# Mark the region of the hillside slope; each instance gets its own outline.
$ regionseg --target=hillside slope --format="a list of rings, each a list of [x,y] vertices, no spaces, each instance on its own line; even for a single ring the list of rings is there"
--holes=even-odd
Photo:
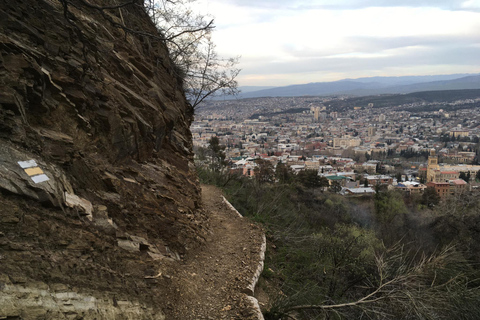
[[[180,268],[183,258],[206,241],[208,216],[202,208],[200,187],[193,167],[192,143],[189,128],[194,112],[185,99],[180,80],[176,76],[165,45],[147,37],[123,33],[121,28],[114,27],[94,8],[70,5],[67,21],[61,2],[54,0],[19,0],[0,2],[0,318],[17,319],[163,319],[166,307],[173,307],[166,297],[167,277],[156,277],[163,268]],[[104,12],[117,24],[152,33],[157,32],[141,6],[134,5]],[[100,5],[114,3],[114,1],[88,1]]]
[[[422,77],[378,77],[354,79],[348,79],[332,82],[324,82],[295,85],[246,92],[239,95],[239,98],[274,97],[315,96],[343,95],[363,96],[385,94],[400,94],[425,91],[480,89],[480,75],[472,75],[466,76],[458,75],[458,78],[449,79],[434,81],[428,81],[431,77],[426,76]],[[443,77],[448,78],[448,76]]]

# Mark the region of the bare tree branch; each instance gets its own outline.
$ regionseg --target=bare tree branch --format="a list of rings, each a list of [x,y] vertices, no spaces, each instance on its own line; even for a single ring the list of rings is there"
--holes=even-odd
[[[455,256],[456,252],[454,246],[448,246],[436,254],[415,258],[418,253],[413,253],[413,258],[407,259],[408,254],[404,252],[402,246],[397,245],[392,249],[376,257],[378,284],[373,291],[357,300],[349,302],[333,304],[310,304],[291,306],[284,309],[284,315],[302,311],[322,310],[326,312],[341,312],[347,308],[357,308],[368,314],[373,314],[380,318],[388,318],[390,311],[385,308],[392,305],[409,310],[415,318],[429,318],[435,314],[435,304],[442,304],[442,295],[452,290],[463,290],[467,296],[478,294],[479,289],[478,285],[464,291],[468,287],[468,283],[476,283],[460,272],[455,274],[443,282],[439,282],[435,273],[432,280],[430,280],[432,270],[441,270],[448,265],[457,263]]]
[[[170,57],[176,66],[177,78],[182,80],[185,92],[193,108],[209,98],[219,93],[234,95],[238,92],[236,78],[241,70],[236,67],[239,58],[225,60],[218,57],[211,39],[210,34],[215,27],[213,19],[206,20],[203,15],[195,15],[185,4],[191,1],[185,0],[149,0],[145,3],[139,0],[132,0],[115,5],[101,6],[93,4],[86,0],[59,0],[64,7],[64,15],[68,22],[74,26],[80,39],[84,46],[84,55],[86,60],[86,50],[88,43],[82,31],[75,23],[76,17],[69,8],[74,7],[80,10],[85,9],[95,10],[114,27],[122,30],[126,33],[150,38],[165,43],[169,49]],[[121,9],[129,7],[139,6],[143,4],[142,8],[151,18],[159,32],[152,32],[133,28],[127,25],[128,21],[124,19]],[[109,11],[119,9],[121,24]]]

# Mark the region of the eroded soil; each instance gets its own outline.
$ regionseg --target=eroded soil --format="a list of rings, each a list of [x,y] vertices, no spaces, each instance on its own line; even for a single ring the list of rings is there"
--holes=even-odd
[[[258,266],[263,232],[260,227],[241,217],[224,202],[220,190],[212,186],[202,185],[202,199],[209,222],[209,232],[204,245],[187,254],[181,263],[180,267],[166,271],[170,281],[172,290],[169,304],[165,311],[167,319],[258,319],[251,311],[251,304],[247,300],[246,289]]]

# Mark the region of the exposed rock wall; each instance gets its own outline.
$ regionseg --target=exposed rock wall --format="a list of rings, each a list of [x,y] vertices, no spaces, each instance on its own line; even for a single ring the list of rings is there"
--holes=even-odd
[[[194,112],[187,103],[164,44],[145,37],[126,34],[120,29],[113,27],[98,13],[89,9],[69,7],[74,16],[67,22],[60,2],[56,0],[18,0],[0,2],[0,284],[1,302],[18,301],[7,308],[0,307],[0,317],[19,317],[27,319],[56,319],[81,317],[53,302],[63,291],[80,300],[97,301],[82,314],[88,320],[87,313],[96,314],[98,319],[121,319],[115,313],[123,302],[135,315],[123,319],[159,319],[167,301],[161,287],[168,285],[168,278],[155,278],[163,262],[180,257],[187,249],[199,245],[203,234],[198,182],[193,171],[190,126]],[[140,6],[131,6],[107,12],[112,19],[133,28],[157,32]],[[37,301],[30,309],[25,306]],[[24,310],[38,310],[32,313]]]
[[[164,320],[165,316],[152,308],[137,301],[123,300],[117,300],[107,295],[102,298],[98,298],[98,292],[96,293],[97,297],[83,294],[68,290],[65,286],[61,284],[47,285],[43,283],[35,283],[27,287],[20,285],[4,284],[0,298],[0,304],[2,308],[1,314],[7,315],[7,319],[64,319],[103,320],[113,319],[136,320],[141,319]]]

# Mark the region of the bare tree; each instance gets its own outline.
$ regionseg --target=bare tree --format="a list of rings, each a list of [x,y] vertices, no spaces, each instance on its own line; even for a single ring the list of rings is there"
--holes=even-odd
[[[239,57],[224,59],[218,56],[211,38],[211,34],[214,29],[214,20],[204,15],[195,14],[188,5],[196,0],[107,0],[108,5],[97,5],[85,0],[59,0],[64,8],[64,16],[76,28],[78,36],[84,45],[84,54],[85,56],[88,44],[82,32],[75,23],[76,19],[70,8],[85,9],[97,11],[101,16],[113,26],[121,29],[127,33],[148,37],[154,40],[164,42],[168,47],[170,56],[176,67],[177,78],[182,80],[183,85],[186,95],[192,106],[194,108],[207,98],[218,94],[233,95],[238,93],[236,78],[241,70],[237,68]],[[150,17],[158,29],[157,33],[132,27],[123,18],[122,10],[127,10],[132,7],[141,7]],[[121,19],[115,19],[113,13],[118,13]]]
[[[468,263],[458,251],[452,246],[448,246],[436,253],[428,255],[409,252],[405,252],[402,246],[398,244],[391,249],[376,256],[377,273],[373,279],[365,283],[366,294],[354,300],[342,303],[310,304],[297,304],[286,297],[283,303],[283,311],[280,307],[273,318],[280,319],[300,319],[309,318],[314,314],[322,318],[330,319],[329,315],[334,315],[339,319],[351,319],[355,318],[380,319],[470,319],[466,314],[472,314],[475,319],[478,311],[478,297],[480,290],[477,278],[474,274],[470,274]],[[468,313],[463,309],[467,307],[471,309]]]
[[[194,108],[207,98],[212,97],[218,94],[233,95],[238,93],[236,78],[241,70],[236,67],[240,57],[225,59],[218,56],[211,38],[211,34],[214,29],[214,20],[204,15],[195,14],[188,5],[196,0],[147,0],[146,9],[152,19],[164,36],[172,59],[176,65],[178,75],[184,79],[184,87],[187,97]]]

